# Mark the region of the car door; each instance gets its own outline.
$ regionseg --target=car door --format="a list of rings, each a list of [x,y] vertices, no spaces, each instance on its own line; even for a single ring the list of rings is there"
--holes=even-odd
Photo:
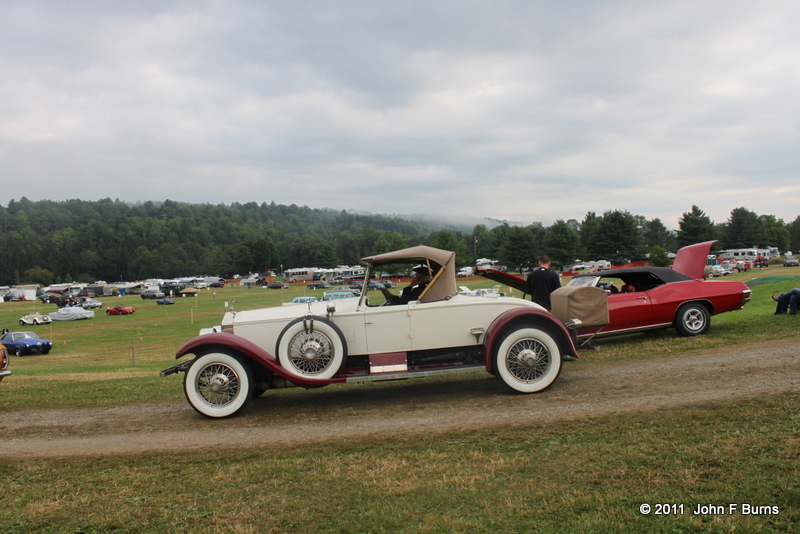
[[[611,331],[634,329],[650,326],[653,320],[652,305],[650,297],[647,291],[638,291],[636,292],[610,294],[608,297],[609,325],[604,329],[606,332]]]
[[[393,352],[406,352],[412,349],[411,340],[409,304],[401,304],[390,306],[364,306],[363,317],[367,350],[370,354]]]

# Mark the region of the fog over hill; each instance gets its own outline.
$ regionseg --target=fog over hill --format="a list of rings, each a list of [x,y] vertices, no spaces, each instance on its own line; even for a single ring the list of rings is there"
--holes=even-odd
[[[471,233],[476,225],[484,225],[488,231],[505,223],[514,226],[525,225],[521,222],[515,221],[500,220],[488,217],[456,216],[439,216],[426,214],[375,213],[359,210],[348,209],[347,212],[354,215],[381,215],[416,222],[434,231],[446,229],[450,230],[459,231],[463,233]]]

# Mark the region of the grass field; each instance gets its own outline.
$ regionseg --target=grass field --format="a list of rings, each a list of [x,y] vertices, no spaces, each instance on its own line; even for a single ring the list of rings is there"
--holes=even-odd
[[[794,393],[738,402],[706,404],[660,414],[633,414],[546,425],[517,425],[503,430],[454,433],[422,439],[373,439],[319,446],[73,459],[41,460],[4,457],[0,464],[3,500],[0,504],[0,532],[106,533],[117,532],[376,532],[583,532],[797,532],[800,525],[800,394]],[[134,305],[138,311],[129,317],[97,315],[94,319],[29,328],[56,343],[49,356],[11,357],[13,375],[0,383],[0,414],[42,408],[68,409],[179,400],[184,396],[177,377],[160,378],[157,371],[174,363],[174,352],[201,328],[216,324],[235,297],[237,310],[277,305],[300,294],[316,294],[299,287],[283,290],[226,288],[164,306],[132,296],[104,299],[106,305]],[[663,354],[797,336],[800,317],[776,316],[770,296],[800,285],[790,268],[773,267],[729,276],[752,283],[753,299],[743,310],[714,317],[709,335],[684,339],[671,332],[625,336],[601,341],[601,351],[587,353],[585,362],[656,357]],[[696,504],[731,505],[778,506],[778,513],[693,515]],[[16,330],[18,318],[32,311],[49,312],[56,307],[32,303],[0,303],[0,326]],[[669,515],[640,514],[639,505],[674,504]],[[493,286],[493,282],[476,279],[459,280],[472,288]]]

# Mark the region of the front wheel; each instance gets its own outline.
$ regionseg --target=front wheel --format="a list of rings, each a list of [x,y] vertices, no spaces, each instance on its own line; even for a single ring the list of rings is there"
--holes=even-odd
[[[191,406],[199,413],[210,418],[223,418],[233,415],[245,407],[251,398],[252,377],[249,367],[234,355],[223,352],[213,352],[197,357],[186,372],[184,379],[184,387],[185,395]]]
[[[704,334],[708,329],[710,325],[710,316],[707,308],[700,304],[688,303],[681,306],[678,310],[675,320],[675,327],[681,335],[689,337]]]
[[[533,393],[546,389],[556,380],[560,373],[562,362],[559,348],[557,343],[549,333],[541,329],[532,327],[523,327],[512,331],[504,337],[495,354],[494,367],[497,376],[508,388],[521,393]]]

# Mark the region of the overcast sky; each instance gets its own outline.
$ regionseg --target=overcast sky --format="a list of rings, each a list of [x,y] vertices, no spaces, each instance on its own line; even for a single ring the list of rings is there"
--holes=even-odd
[[[384,213],[488,217],[524,223],[574,219],[615,209],[662,220],[671,229],[695,203],[716,222],[725,222],[736,207],[793,221],[800,213],[800,1],[695,0],[690,2],[490,0],[358,1],[20,1],[0,0],[0,171],[3,206],[11,199],[171,200],[195,203],[271,202]]]

